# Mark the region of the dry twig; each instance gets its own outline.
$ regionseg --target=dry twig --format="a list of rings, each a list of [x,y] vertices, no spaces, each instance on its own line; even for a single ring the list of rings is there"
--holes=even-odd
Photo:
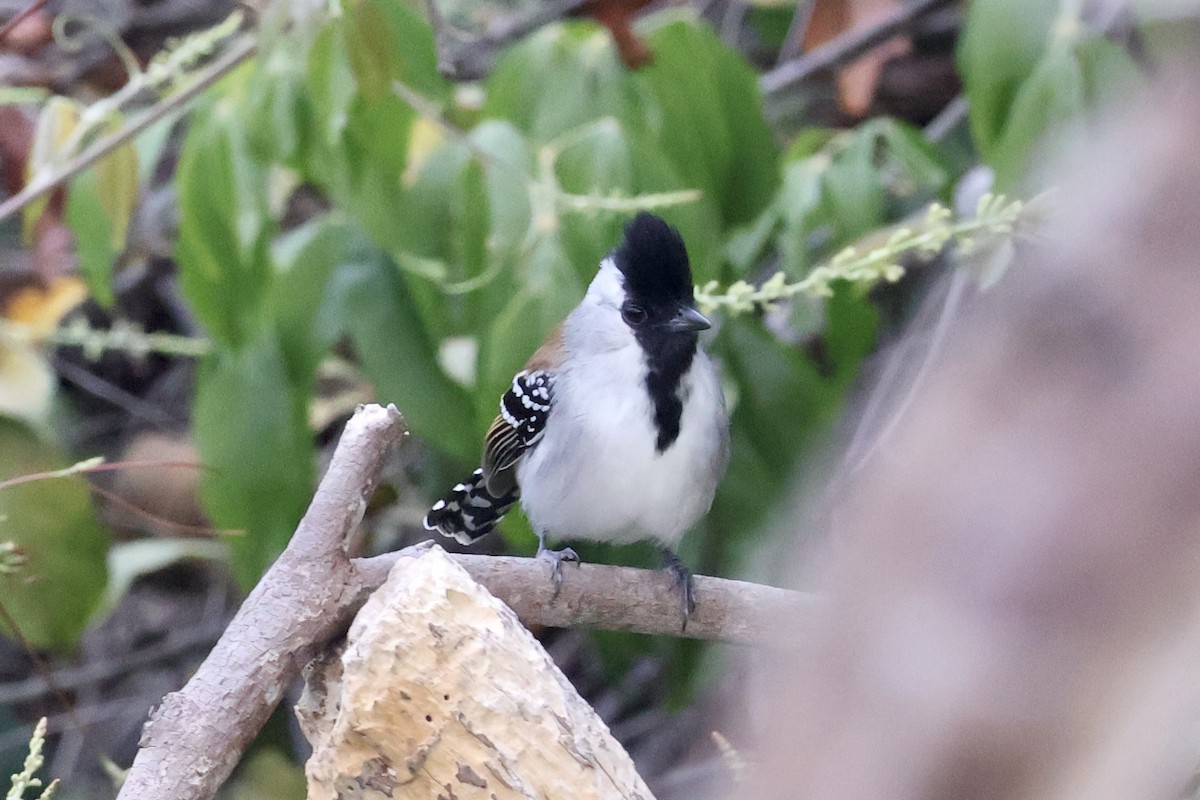
[[[955,0],[916,0],[873,24],[857,28],[795,59],[782,64],[761,76],[759,80],[760,87],[769,102],[772,97],[783,93],[817,73],[836,68],[850,62],[901,32],[925,15],[951,4]]]

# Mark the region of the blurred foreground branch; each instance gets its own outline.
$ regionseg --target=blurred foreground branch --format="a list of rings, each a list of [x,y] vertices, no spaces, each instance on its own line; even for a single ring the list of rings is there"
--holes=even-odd
[[[819,577],[823,603],[805,618],[806,648],[775,665],[766,750],[741,797],[986,799],[1182,798],[1199,755],[1194,713],[1200,699],[1200,491],[1200,270],[1200,157],[1194,145],[1200,110],[1194,71],[1137,104],[1100,144],[1079,142],[1077,172],[1056,196],[1062,215],[1046,228],[1046,242],[1021,254],[1004,279],[946,337],[952,342],[886,443],[866,461],[834,515],[833,541]]]
[[[353,615],[384,580],[395,561],[431,545],[369,559],[352,559],[353,534],[375,484],[388,447],[404,435],[403,421],[394,407],[364,406],[348,423],[333,460],[291,542],[255,588],[201,667],[182,690],[167,695],[146,724],[139,750],[119,796],[123,800],[158,797],[186,800],[213,797],[299,671],[336,637],[345,632]],[[580,626],[679,635],[678,597],[667,574],[588,564],[568,571],[561,594],[554,600],[546,564],[530,559],[457,556],[458,563],[529,625]],[[810,602],[798,593],[757,585],[697,576],[698,606],[688,624],[688,636],[738,642],[789,643],[780,633],[780,619],[794,620],[805,615]]]

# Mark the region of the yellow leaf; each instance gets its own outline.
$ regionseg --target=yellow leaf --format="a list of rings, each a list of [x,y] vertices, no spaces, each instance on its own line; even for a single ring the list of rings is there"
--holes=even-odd
[[[63,161],[69,154],[62,151],[78,126],[80,119],[80,107],[75,101],[59,96],[55,96],[48,100],[39,115],[32,145],[26,167],[26,184],[31,183],[45,170]],[[33,245],[35,225],[47,207],[48,198],[44,197],[24,207],[22,219],[22,232],[25,246]]]
[[[97,164],[97,185],[100,189],[99,199],[111,226],[112,234],[111,245],[115,253],[123,252],[130,220],[138,197],[139,185],[139,168],[137,152],[132,143],[116,149]],[[120,120],[113,120],[112,129],[120,126]]]
[[[418,116],[414,121],[411,128],[407,157],[407,163],[403,178],[405,185],[410,187],[416,183],[420,170],[429,156],[439,148],[446,140],[445,132],[434,122],[424,117]]]
[[[3,307],[3,317],[11,321],[32,327],[37,335],[45,335],[88,296],[87,285],[80,279],[73,276],[60,276],[51,280],[47,286],[28,286],[13,292]]]
[[[54,387],[54,376],[46,360],[28,345],[17,345],[9,346],[0,344],[0,418],[5,416],[37,423],[43,420],[48,410]]]

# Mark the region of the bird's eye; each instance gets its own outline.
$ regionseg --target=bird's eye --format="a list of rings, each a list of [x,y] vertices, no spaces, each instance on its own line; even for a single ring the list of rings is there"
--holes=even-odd
[[[647,318],[647,311],[639,305],[628,303],[622,307],[622,316],[625,322],[631,326],[638,326],[645,322]]]

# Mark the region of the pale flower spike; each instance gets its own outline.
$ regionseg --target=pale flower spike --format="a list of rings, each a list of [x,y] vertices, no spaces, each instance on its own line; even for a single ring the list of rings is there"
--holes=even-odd
[[[695,296],[698,307],[705,313],[721,310],[731,314],[738,314],[761,308],[773,302],[801,295],[813,298],[832,297],[832,284],[839,279],[868,287],[882,282],[893,283],[903,277],[905,270],[899,262],[906,254],[915,253],[928,258],[937,255],[953,242],[966,254],[978,247],[980,238],[1011,236],[1025,207],[1021,200],[1008,201],[1006,196],[987,194],[980,199],[975,217],[956,220],[951,210],[936,202],[930,206],[919,229],[901,227],[892,232],[885,245],[863,254],[853,247],[844,248],[827,262],[814,268],[804,278],[789,284],[783,272],[777,272],[757,288],[740,279],[722,293],[716,280],[696,288]]]

